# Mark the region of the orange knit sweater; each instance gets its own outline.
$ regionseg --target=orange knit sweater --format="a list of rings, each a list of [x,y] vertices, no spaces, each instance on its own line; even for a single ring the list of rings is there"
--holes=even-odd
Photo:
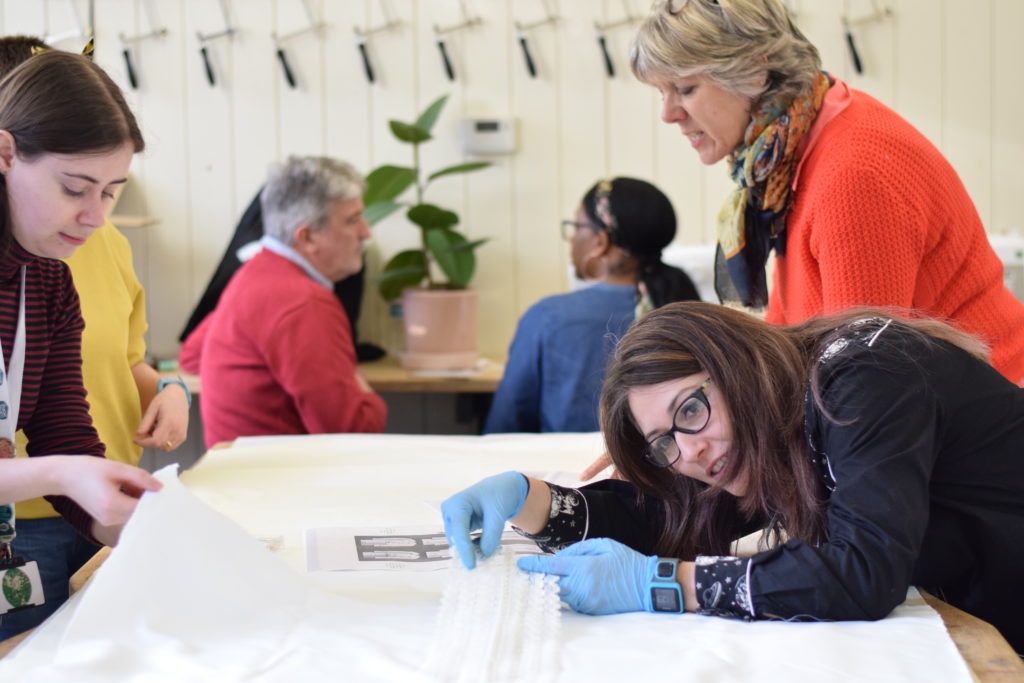
[[[778,324],[793,324],[817,314],[837,311],[854,306],[901,307],[949,321],[984,340],[992,349],[992,364],[1014,383],[1024,382],[1024,305],[1004,286],[1002,262],[991,248],[976,209],[954,169],[924,136],[882,103],[861,92],[853,90],[849,105],[823,126],[802,164],[787,225],[786,254],[777,257],[766,320]]]

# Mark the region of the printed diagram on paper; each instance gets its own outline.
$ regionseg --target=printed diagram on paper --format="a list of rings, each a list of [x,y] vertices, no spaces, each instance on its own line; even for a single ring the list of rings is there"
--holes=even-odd
[[[447,568],[452,555],[444,532],[435,528],[423,527],[329,527],[307,529],[305,535],[306,571],[396,570],[401,571],[426,571]],[[538,554],[542,553],[533,542],[510,530],[505,530],[499,547],[510,549],[515,555]]]

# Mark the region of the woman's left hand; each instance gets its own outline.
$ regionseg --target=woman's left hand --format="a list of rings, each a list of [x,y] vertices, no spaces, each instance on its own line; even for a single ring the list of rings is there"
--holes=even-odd
[[[657,560],[657,556],[646,556],[617,541],[606,538],[594,538],[575,543],[552,556],[534,555],[520,558],[517,564],[521,570],[558,575],[561,598],[576,611],[596,615],[649,610],[648,583],[653,578]]]
[[[188,398],[184,390],[176,384],[168,384],[164,389],[155,395],[143,416],[134,441],[137,445],[167,451],[174,450],[186,440],[189,418],[189,409]]]

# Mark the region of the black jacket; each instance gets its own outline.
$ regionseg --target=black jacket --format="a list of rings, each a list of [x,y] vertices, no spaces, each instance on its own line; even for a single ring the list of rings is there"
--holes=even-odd
[[[841,619],[881,619],[905,598],[908,585],[919,585],[958,607],[995,625],[1017,651],[1024,651],[1024,471],[1024,393],[989,366],[946,342],[924,340],[890,329],[877,334],[880,324],[851,335],[819,364],[824,407],[837,419],[830,422],[808,396],[806,412],[807,437],[829,492],[827,515],[828,540],[817,547],[795,540],[751,558],[749,603],[758,617]],[[609,536],[650,555],[660,524],[658,505],[637,509],[631,486],[618,482],[602,482],[583,489],[589,511],[587,537]],[[746,563],[736,570],[738,580],[747,570]]]

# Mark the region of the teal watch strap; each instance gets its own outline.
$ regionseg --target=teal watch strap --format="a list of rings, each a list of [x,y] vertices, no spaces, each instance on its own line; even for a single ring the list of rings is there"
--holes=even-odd
[[[192,398],[191,393],[183,379],[179,376],[178,378],[161,378],[158,382],[157,389],[157,393],[161,392],[167,385],[172,384],[179,385],[184,391],[186,395],[189,408],[191,406]]]
[[[676,580],[678,560],[673,558],[658,558],[653,575],[649,583],[650,603],[649,611],[656,612],[674,613],[678,614],[684,612],[684,602],[681,588]]]

